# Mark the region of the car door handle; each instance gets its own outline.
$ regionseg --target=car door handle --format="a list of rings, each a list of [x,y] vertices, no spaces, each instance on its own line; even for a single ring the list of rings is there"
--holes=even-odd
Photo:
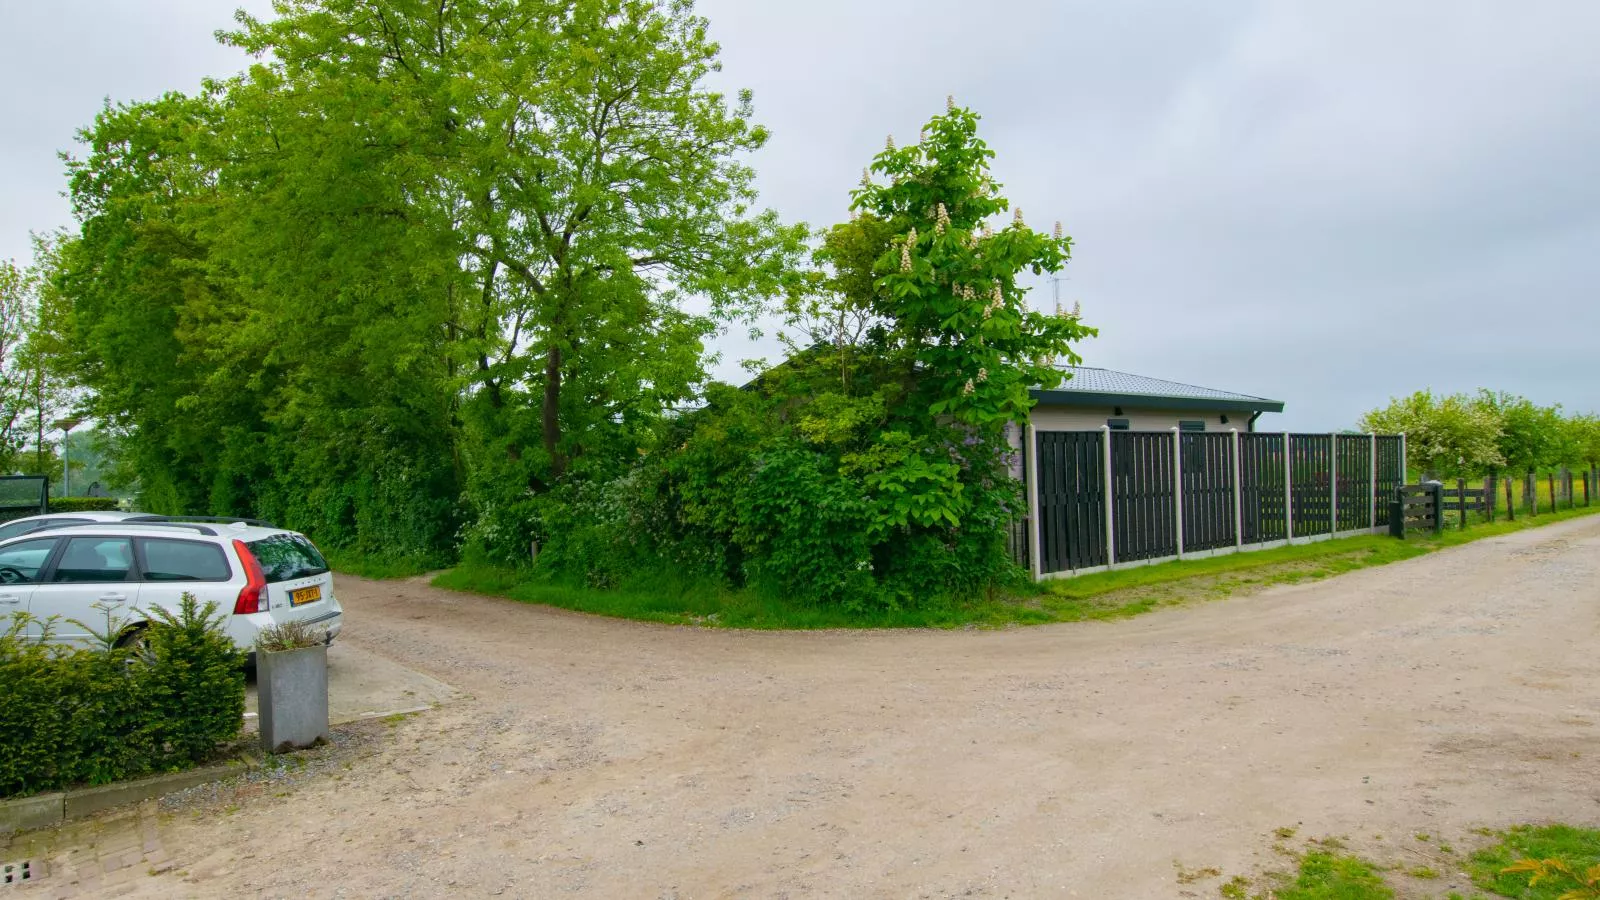
[[[21,596],[13,594],[0,594],[0,604],[15,605],[19,605],[21,602]]]
[[[102,595],[99,599],[106,602],[125,602],[127,599],[127,595],[123,593],[110,592]]]

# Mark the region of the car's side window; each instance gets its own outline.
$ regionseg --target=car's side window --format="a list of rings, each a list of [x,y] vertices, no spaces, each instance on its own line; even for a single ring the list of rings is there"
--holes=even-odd
[[[18,537],[39,530],[73,524],[88,523],[90,519],[74,518],[56,518],[54,519],[33,519],[9,523],[0,527],[0,541]]]
[[[132,540],[126,537],[81,536],[69,538],[51,577],[53,583],[69,583],[118,582],[127,580],[133,561]]]
[[[61,538],[50,537],[21,541],[0,549],[0,584],[18,584],[33,583],[37,581],[39,572]]]
[[[231,576],[231,571],[221,548],[213,544],[195,541],[150,538],[139,541],[142,554],[142,577],[144,581],[161,582],[192,581],[227,581]]]

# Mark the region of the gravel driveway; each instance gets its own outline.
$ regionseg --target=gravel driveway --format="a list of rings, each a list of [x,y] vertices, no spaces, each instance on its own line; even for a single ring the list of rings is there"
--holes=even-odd
[[[989,631],[752,633],[621,622],[433,589],[425,584],[339,580],[348,641],[444,680],[467,696],[399,723],[374,723],[345,760],[234,807],[219,803],[164,818],[159,828],[173,869],[132,884],[133,896],[898,897],[1216,897],[1216,880],[1179,884],[1175,865],[1246,873],[1273,860],[1271,831],[1287,825],[1306,835],[1346,834],[1358,849],[1381,854],[1417,831],[1468,841],[1471,828],[1550,819],[1596,823],[1600,807],[1600,516],[1500,537],[1377,570],[1116,622]]]

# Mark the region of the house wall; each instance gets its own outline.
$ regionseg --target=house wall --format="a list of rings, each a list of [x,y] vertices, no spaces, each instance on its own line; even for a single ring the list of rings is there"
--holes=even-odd
[[[1201,420],[1206,423],[1206,431],[1225,433],[1236,428],[1242,433],[1249,431],[1250,413],[1190,410],[1184,411],[1143,410],[1124,407],[1124,416],[1114,416],[1114,407],[1078,407],[1041,403],[1033,408],[1029,418],[1037,431],[1068,431],[1099,430],[1112,418],[1128,418],[1130,431],[1169,431],[1182,421]],[[1025,462],[1022,454],[1023,440],[1022,431],[1008,424],[1005,436],[1015,452],[1010,469],[1014,478],[1023,479]],[[1220,422],[1223,415],[1229,416],[1227,425]]]
[[[1066,431],[1099,430],[1111,418],[1129,418],[1129,429],[1135,431],[1167,431],[1178,426],[1180,421],[1201,420],[1205,422],[1207,431],[1225,433],[1236,428],[1242,433],[1247,431],[1251,413],[1190,410],[1186,411],[1147,410],[1124,407],[1124,416],[1115,416],[1112,407],[1078,407],[1055,405],[1047,405],[1040,403],[1031,412],[1031,420],[1036,430]],[[1220,422],[1223,415],[1229,417],[1227,425]]]

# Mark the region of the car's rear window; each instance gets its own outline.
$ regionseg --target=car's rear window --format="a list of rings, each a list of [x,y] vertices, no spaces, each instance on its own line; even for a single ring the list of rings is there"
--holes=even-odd
[[[143,579],[149,581],[227,581],[231,573],[221,548],[213,544],[196,541],[161,539],[143,539],[141,543],[144,556]]]
[[[268,582],[275,583],[322,574],[329,570],[325,559],[310,541],[302,536],[291,534],[280,534],[246,544],[259,563]]]

